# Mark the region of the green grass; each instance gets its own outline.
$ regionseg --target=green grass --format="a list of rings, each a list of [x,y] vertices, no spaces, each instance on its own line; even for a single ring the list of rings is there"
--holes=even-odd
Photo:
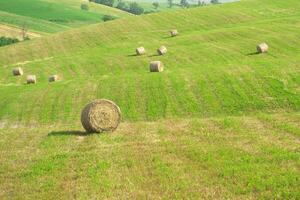
[[[299,62],[299,22],[298,3],[293,0],[270,5],[267,0],[262,2],[251,1],[194,9],[185,12],[181,11],[165,12],[147,16],[129,18],[92,26],[0,49],[0,74],[1,93],[0,100],[2,108],[0,112],[0,118],[26,123],[37,122],[51,123],[63,121],[70,123],[77,121],[81,108],[93,98],[107,98],[116,101],[122,108],[124,121],[155,120],[162,118],[203,117],[237,115],[260,112],[288,112],[299,111],[300,106],[298,60]],[[25,85],[25,77],[11,77],[11,68],[22,65],[26,74],[37,74],[39,85]],[[165,73],[150,74],[148,67],[150,60],[162,60],[165,65]],[[265,40],[270,46],[270,52],[262,55],[253,54],[256,49],[256,45]],[[47,79],[50,74],[59,74],[64,80],[54,84],[48,84]],[[137,46],[144,46],[149,54],[140,57],[132,56]],[[170,51],[164,56],[156,56],[156,49],[161,45],[166,45]],[[168,37],[168,30],[175,27],[179,30],[180,36],[173,38]],[[257,3],[261,8],[256,8]]]
[[[83,27],[7,47],[0,48],[0,157],[0,198],[41,198],[116,199],[121,197],[125,199],[265,199],[299,199],[298,185],[300,176],[299,145],[300,79],[299,66],[300,2],[296,0],[277,1],[269,0],[246,0],[240,2],[185,10],[169,11],[143,16],[133,16],[105,23]],[[122,109],[122,123],[117,132],[110,134],[94,134],[81,137],[80,112],[84,105],[97,97],[114,100]],[[166,65],[163,73],[149,73],[150,60],[160,60]],[[266,54],[255,54],[256,44],[267,41],[271,50]],[[36,74],[39,82],[35,85],[25,85],[25,79],[27,74]],[[25,76],[13,78],[11,70],[17,66],[23,66]],[[168,53],[163,56],[156,56],[156,49],[161,45],[167,45]],[[144,46],[148,53],[144,56],[135,56],[135,47]],[[60,74],[62,81],[49,84],[48,77],[53,74]],[[179,35],[173,38],[169,37],[168,30],[178,28]]]
[[[96,134],[84,136],[80,124],[76,123],[71,126],[57,125],[51,127],[47,126],[29,127],[6,127],[0,131],[0,199],[36,198],[43,199],[92,199],[96,198],[103,199],[219,199],[298,199],[300,195],[298,188],[300,179],[299,168],[300,161],[299,138],[290,131],[273,126],[273,119],[277,125],[286,124],[300,132],[299,121],[300,117],[299,113],[269,115],[261,114],[256,116],[198,119],[164,120],[157,122],[122,123],[120,127],[114,134]]]
[[[120,17],[131,16],[127,13],[116,9],[100,5],[97,5],[90,3],[90,11],[84,11],[79,8],[82,2],[83,1],[77,0],[73,1],[69,0],[58,1],[56,0],[16,0],[12,1],[0,1],[0,23],[9,24],[16,26],[22,26],[24,23],[30,29],[41,32],[52,33],[61,31],[69,29],[75,27],[96,23],[103,22],[102,18],[105,14],[114,16],[115,17]]]

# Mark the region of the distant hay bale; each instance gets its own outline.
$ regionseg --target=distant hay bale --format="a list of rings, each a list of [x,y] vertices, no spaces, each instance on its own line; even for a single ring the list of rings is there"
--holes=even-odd
[[[163,55],[163,54],[167,53],[167,48],[165,46],[161,46],[157,51],[159,55]]]
[[[59,76],[57,75],[51,75],[48,80],[50,82],[55,82],[59,80]]]
[[[140,47],[136,48],[136,54],[139,55],[143,55],[147,52],[146,51],[144,47]]]
[[[174,37],[178,35],[178,31],[175,29],[173,30],[171,30],[170,33],[172,37]]]
[[[23,75],[23,71],[21,67],[16,67],[18,68],[14,68],[13,71],[13,75],[16,76],[22,76]]]
[[[27,84],[36,84],[37,81],[36,76],[37,75],[28,75],[27,78]]]
[[[260,53],[266,53],[267,52],[269,47],[268,46],[266,43],[262,43],[258,45],[257,48],[257,52]]]
[[[119,107],[113,102],[109,100],[103,99],[97,99],[86,105],[81,114],[81,122],[86,131],[91,133],[94,132],[98,132],[96,133],[107,131],[114,131],[118,126],[121,120],[121,112]]]
[[[164,70],[164,66],[162,62],[160,61],[154,61],[150,62],[150,72],[162,72]]]

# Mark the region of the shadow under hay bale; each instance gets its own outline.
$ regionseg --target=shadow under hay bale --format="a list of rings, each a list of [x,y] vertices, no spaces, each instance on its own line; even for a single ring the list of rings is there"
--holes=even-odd
[[[87,134],[87,133],[83,131],[79,131],[73,130],[75,131],[53,131],[47,134],[49,135],[46,136],[63,136],[67,135],[80,136],[86,136]]]
[[[258,52],[251,52],[253,53],[250,53],[244,54],[248,56],[254,55],[258,55],[260,53]]]
[[[86,105],[81,114],[81,121],[83,126],[88,133],[98,133],[106,131],[113,131],[117,128],[120,123],[121,119],[121,111],[119,107],[113,102],[109,100],[103,99],[97,99]]]
[[[178,30],[174,29],[170,31],[170,33],[171,37],[174,37],[178,35]]]
[[[127,57],[134,57],[138,56],[136,53],[134,54],[127,55]]]
[[[36,84],[37,82],[36,75],[28,75],[27,78],[27,84]]]
[[[262,43],[258,45],[257,46],[257,52],[260,53],[267,53],[269,48],[269,47],[266,43]]]
[[[161,56],[157,54],[153,54],[148,56],[149,57],[156,57]]]
[[[136,49],[136,55],[143,55],[147,52],[146,51],[144,47],[139,47],[137,48]]]
[[[163,55],[167,53],[167,48],[165,46],[161,46],[158,50],[157,48],[157,51],[159,55]]]
[[[59,76],[57,75],[51,75],[48,80],[50,82],[55,82],[59,80]]]
[[[12,70],[14,76],[22,76],[23,74],[23,69],[20,67],[16,67],[18,68],[14,68],[13,71]]]
[[[150,72],[162,72],[164,70],[164,66],[162,62],[160,61],[151,61],[150,64]]]

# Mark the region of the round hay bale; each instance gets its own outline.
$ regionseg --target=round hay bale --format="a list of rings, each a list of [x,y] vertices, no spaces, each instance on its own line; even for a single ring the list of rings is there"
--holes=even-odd
[[[81,122],[85,130],[90,133],[97,132],[97,133],[107,131],[114,131],[118,126],[121,120],[121,112],[119,107],[113,102],[109,100],[103,99],[97,99],[86,105],[81,114]]]
[[[51,75],[48,80],[50,82],[55,82],[59,80],[59,76],[57,75]]]
[[[140,47],[136,48],[136,54],[139,55],[143,55],[147,52],[146,51],[144,47]]]
[[[163,55],[163,54],[167,53],[167,48],[165,46],[161,46],[157,51],[159,55]]]
[[[37,81],[36,76],[37,75],[28,75],[27,78],[27,84],[36,84]]]
[[[174,37],[178,35],[178,31],[175,29],[170,31],[171,37]]]
[[[23,71],[21,67],[16,67],[18,68],[14,68],[13,71],[12,70],[14,76],[22,76],[23,75]]]
[[[162,62],[160,61],[151,61],[150,64],[150,72],[162,72],[164,70],[164,66]]]
[[[266,43],[262,43],[258,45],[257,48],[257,52],[260,53],[266,53],[267,52],[269,47],[268,46]]]

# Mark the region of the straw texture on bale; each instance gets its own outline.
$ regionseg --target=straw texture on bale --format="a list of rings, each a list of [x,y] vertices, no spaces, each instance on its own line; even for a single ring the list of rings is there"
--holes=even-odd
[[[146,51],[144,47],[140,47],[136,48],[136,54],[139,55],[143,55],[147,52]]]
[[[28,75],[27,78],[27,84],[36,84],[37,81],[36,76],[37,75]]]
[[[164,66],[162,62],[160,61],[154,61],[150,62],[150,72],[162,72],[164,70]]]
[[[51,75],[48,80],[50,81],[48,82],[55,82],[59,80],[59,76],[57,75]]]
[[[161,46],[157,51],[159,55],[163,55],[163,54],[167,53],[167,48],[165,46]]]
[[[175,29],[173,30],[171,30],[170,33],[172,37],[174,37],[178,35],[178,31]]]
[[[121,120],[121,112],[119,107],[113,102],[109,100],[103,99],[97,99],[86,105],[81,114],[81,122],[85,130],[90,133],[97,132],[97,133],[107,131],[114,131],[118,126]]]
[[[262,43],[258,45],[257,48],[257,52],[260,53],[266,53],[267,52],[269,47],[268,46],[266,43]]]
[[[21,67],[16,67],[18,68],[14,68],[13,71],[13,75],[16,76],[22,76],[23,75],[23,71]]]

